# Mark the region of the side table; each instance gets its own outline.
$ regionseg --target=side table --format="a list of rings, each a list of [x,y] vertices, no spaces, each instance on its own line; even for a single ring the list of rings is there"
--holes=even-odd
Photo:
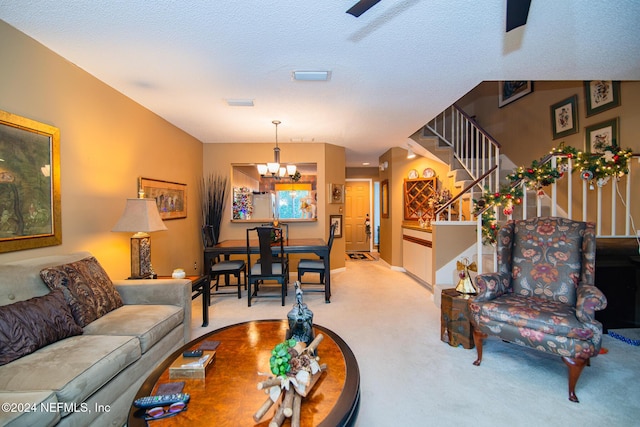
[[[202,295],[202,315],[203,321],[202,326],[204,327],[208,326],[209,321],[208,314],[208,309],[210,302],[211,295],[209,277],[208,275],[201,275],[203,276],[193,275],[184,277],[192,282],[192,300]],[[171,279],[171,276],[158,276],[158,279]]]
[[[461,294],[453,288],[442,290],[441,301],[441,340],[456,348],[459,345],[466,349],[474,348],[473,335],[472,327],[470,321],[470,315],[468,307],[468,301],[473,295]]]

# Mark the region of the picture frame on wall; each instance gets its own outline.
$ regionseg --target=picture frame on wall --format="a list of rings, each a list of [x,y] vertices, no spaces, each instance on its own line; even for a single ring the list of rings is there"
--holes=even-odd
[[[499,81],[498,98],[499,109],[500,108],[533,92],[533,81]]]
[[[143,194],[145,198],[155,198],[160,217],[164,220],[187,218],[187,185],[180,183],[140,177],[138,184],[138,194]]]
[[[336,225],[336,227],[334,233],[334,238],[342,238],[342,220],[343,216],[341,215],[330,215],[330,226]]]
[[[52,246],[62,244],[61,214],[60,167],[60,132],[58,128],[7,112],[0,110],[0,210],[2,217],[0,224],[0,253]]]
[[[618,133],[619,132],[618,117],[610,120],[605,121],[589,126],[585,128],[585,152],[594,153],[604,153],[607,147],[612,147],[616,150],[619,146]]]
[[[586,116],[589,117],[604,111],[620,106],[620,81],[613,81],[593,80],[593,81],[584,81],[586,112]]]
[[[389,180],[383,180],[380,187],[381,215],[382,218],[389,218]]]
[[[552,105],[550,109],[553,139],[561,138],[578,132],[577,98],[577,94]]]
[[[330,203],[333,204],[339,204],[344,203],[344,185],[342,184],[331,184],[333,183],[329,184],[329,191]]]

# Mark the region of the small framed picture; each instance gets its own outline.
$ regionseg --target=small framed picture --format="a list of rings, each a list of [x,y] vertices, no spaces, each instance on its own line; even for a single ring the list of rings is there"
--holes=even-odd
[[[500,108],[518,99],[519,99],[533,91],[533,81],[499,81],[499,106]]]
[[[329,191],[330,203],[335,204],[345,203],[344,202],[344,185],[342,184],[329,184]]]
[[[341,215],[330,215],[330,226],[336,225],[335,231],[334,234],[334,238],[342,238],[342,220],[343,216]]]
[[[618,134],[618,117],[610,120],[606,121],[586,127],[585,132],[585,152],[596,153],[603,153],[609,147],[616,149],[619,147]]]
[[[551,106],[551,117],[553,136],[553,140],[560,138],[579,132],[578,131],[577,100],[577,94]]]
[[[620,81],[609,81],[596,80],[592,81],[584,81],[586,112],[586,116],[589,117],[609,109],[614,108],[620,105]]]
[[[380,191],[381,191],[380,199],[381,203],[381,218],[389,218],[389,181],[384,179],[381,183]]]

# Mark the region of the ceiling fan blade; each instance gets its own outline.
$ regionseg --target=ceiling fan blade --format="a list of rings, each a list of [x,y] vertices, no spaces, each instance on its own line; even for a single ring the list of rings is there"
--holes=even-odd
[[[354,17],[358,17],[368,10],[381,0],[361,0],[345,12],[354,16]]]
[[[506,21],[506,33],[518,27],[522,26],[526,24],[530,7],[531,0],[507,0]]]

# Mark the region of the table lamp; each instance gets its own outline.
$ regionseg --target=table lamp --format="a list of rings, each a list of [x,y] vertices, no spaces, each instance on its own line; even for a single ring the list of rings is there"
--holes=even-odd
[[[157,231],[168,230],[159,214],[155,199],[139,198],[128,198],[123,214],[111,232],[136,232],[131,238],[131,279],[151,278],[155,275],[151,266],[150,243],[150,237],[148,233]]]

